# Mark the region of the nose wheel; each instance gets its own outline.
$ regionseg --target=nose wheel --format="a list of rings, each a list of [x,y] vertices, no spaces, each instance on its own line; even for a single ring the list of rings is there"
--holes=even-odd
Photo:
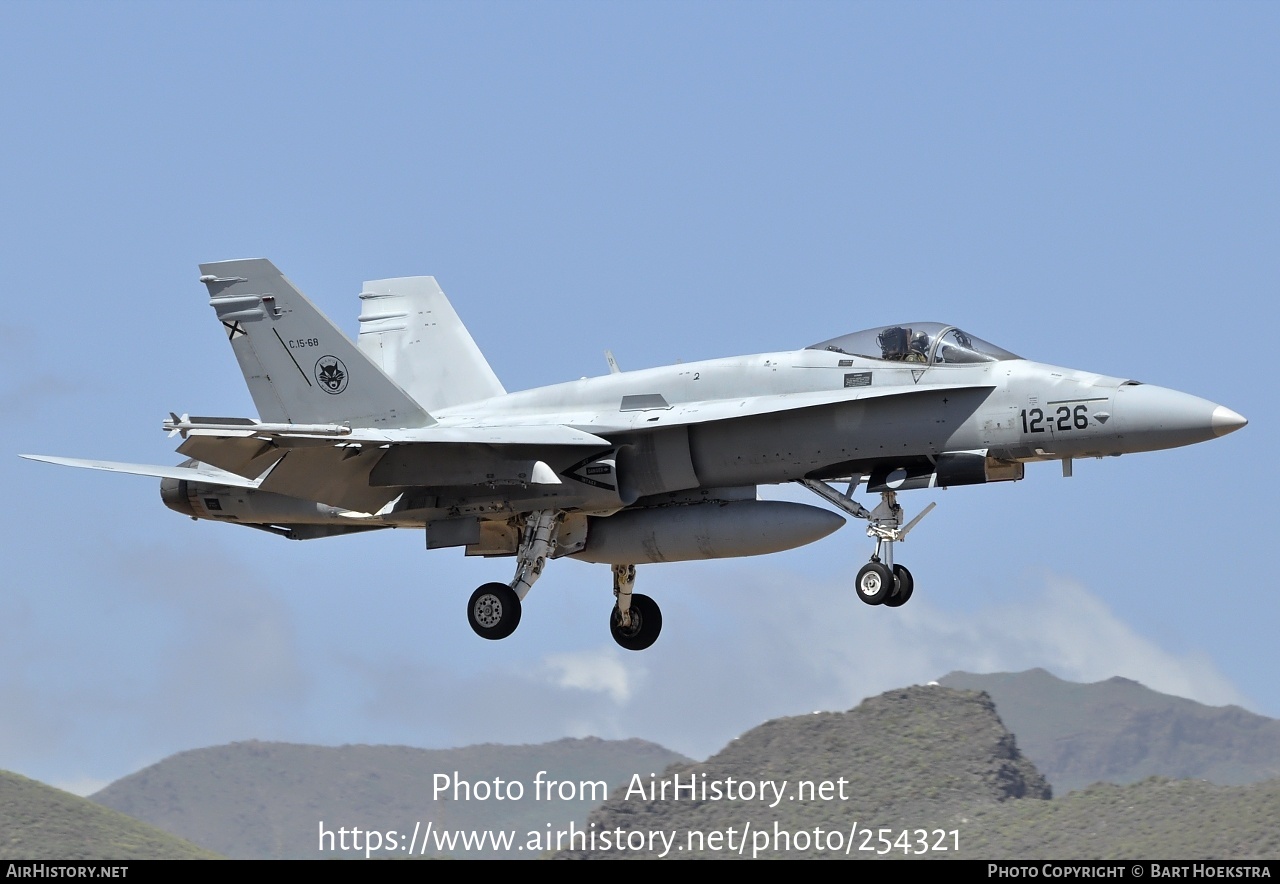
[[[894,580],[894,591],[882,603],[888,607],[898,607],[906,603],[910,598],[913,592],[914,584],[910,571],[904,566],[895,564],[892,569]]]
[[[907,568],[899,564],[894,564],[891,568],[880,561],[874,560],[859,570],[856,580],[856,586],[859,597],[864,603],[871,605],[883,604],[888,607],[898,607],[906,603],[913,593],[914,583],[911,573]]]
[[[856,578],[856,586],[859,598],[865,603],[871,605],[883,604],[894,590],[894,579],[890,568],[878,561],[872,561],[862,567]]]
[[[893,562],[893,544],[905,540],[906,535],[937,505],[932,502],[907,524],[903,525],[903,512],[892,489],[880,492],[881,501],[871,512],[852,499],[852,493],[860,481],[860,476],[851,477],[848,491],[844,495],[824,482],[816,480],[798,480],[802,485],[850,515],[868,522],[867,535],[875,539],[876,547],[870,562],[859,570],[855,582],[858,597],[866,604],[898,607],[906,603],[913,595],[914,583],[910,570]]]

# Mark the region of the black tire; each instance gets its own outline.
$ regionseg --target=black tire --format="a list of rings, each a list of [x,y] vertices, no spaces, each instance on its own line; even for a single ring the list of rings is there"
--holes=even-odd
[[[888,567],[879,562],[869,562],[859,570],[855,583],[858,596],[865,603],[871,605],[880,605],[890,596],[895,586],[894,578]]]
[[[908,569],[901,565],[895,564],[892,569],[895,580],[895,590],[889,597],[884,600],[883,605],[890,607],[898,607],[906,603],[912,596],[914,585],[913,577]]]
[[[469,625],[477,635],[488,640],[499,640],[508,636],[518,627],[521,617],[521,602],[515,592],[508,585],[499,583],[487,583],[474,591],[468,603],[467,614]]]
[[[611,613],[610,629],[614,639],[624,649],[636,651],[647,649],[656,641],[661,631],[662,619],[660,608],[650,597],[642,594],[632,594],[630,606],[631,625],[624,629],[620,624],[620,613],[615,605]]]

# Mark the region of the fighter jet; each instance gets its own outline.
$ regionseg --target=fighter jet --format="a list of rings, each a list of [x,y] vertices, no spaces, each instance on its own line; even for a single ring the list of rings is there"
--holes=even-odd
[[[201,264],[201,281],[248,384],[258,418],[171,415],[164,423],[187,461],[171,467],[40,456],[34,460],[160,478],[163,503],[186,516],[253,527],[296,540],[391,528],[424,528],[427,549],[462,547],[467,555],[515,557],[513,579],[476,588],[465,608],[471,628],[485,639],[502,639],[517,629],[523,601],[550,561],[564,556],[613,566],[612,636],[624,648],[641,651],[658,639],[662,620],[658,603],[634,590],[637,564],[767,554],[815,542],[854,518],[865,521],[875,550],[855,578],[856,593],[865,604],[898,607],[911,598],[915,582],[892,552],[934,504],[907,521],[896,496],[902,491],[1020,480],[1027,462],[1058,461],[1069,476],[1073,460],[1163,449],[1209,440],[1246,426],[1245,418],[1225,406],[1156,385],[1029,361],[954,326],[933,322],[904,323],[843,335],[800,349],[623,372],[608,353],[609,375],[508,394],[432,276],[365,282],[356,343],[348,338],[266,259]],[[758,486],[797,482],[833,508],[758,498]],[[879,501],[869,510],[852,496],[862,487]]]

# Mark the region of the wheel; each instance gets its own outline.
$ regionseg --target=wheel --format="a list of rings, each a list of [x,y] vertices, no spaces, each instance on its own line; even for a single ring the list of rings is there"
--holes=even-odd
[[[910,599],[913,592],[913,578],[909,570],[902,565],[894,564],[892,570],[895,581],[895,588],[893,593],[882,603],[889,607],[897,607],[903,605]]]
[[[870,605],[881,605],[891,593],[895,585],[894,579],[888,567],[876,560],[865,565],[858,572],[856,583],[858,594],[862,601]]]
[[[475,633],[484,639],[497,640],[509,636],[518,626],[521,616],[521,602],[515,592],[508,585],[499,583],[490,583],[480,586],[471,596],[467,610],[468,621]]]
[[[620,625],[621,616],[616,606],[612,610],[610,621],[611,632],[616,642],[625,649],[637,651],[647,649],[656,641],[661,631],[662,623],[661,611],[657,603],[644,594],[632,594],[630,606],[631,625],[625,628]]]

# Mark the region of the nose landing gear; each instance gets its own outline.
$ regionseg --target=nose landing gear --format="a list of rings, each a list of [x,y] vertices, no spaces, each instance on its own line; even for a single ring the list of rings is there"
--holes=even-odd
[[[868,522],[867,535],[876,540],[876,547],[869,563],[860,568],[855,581],[858,597],[867,604],[899,607],[911,598],[915,584],[911,574],[904,566],[893,563],[893,543],[905,540],[906,536],[937,504],[932,502],[904,527],[902,523],[903,513],[893,490],[880,491],[881,501],[871,512],[851,498],[861,477],[857,475],[851,479],[847,493],[841,494],[825,482],[814,480],[799,480],[802,485],[851,516]]]

